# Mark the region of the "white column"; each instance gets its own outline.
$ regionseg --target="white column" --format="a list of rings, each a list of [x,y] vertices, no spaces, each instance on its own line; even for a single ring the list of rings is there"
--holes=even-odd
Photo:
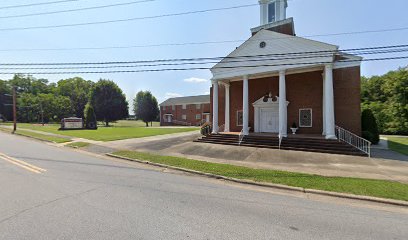
[[[243,134],[245,135],[249,135],[249,127],[248,129],[249,121],[249,102],[248,98],[249,93],[248,88],[248,76],[244,76],[243,79]]]
[[[285,137],[287,137],[287,110],[286,91],[286,87],[285,70],[281,70],[280,72],[279,70],[279,132],[280,136]]]
[[[323,71],[322,75],[323,83],[323,89],[322,106],[322,118],[323,128],[322,135],[325,136],[326,134],[326,125],[325,104],[325,75]]]
[[[217,134],[219,130],[218,119],[218,82],[217,80],[213,80],[212,82],[213,88],[213,120],[212,124],[213,128],[212,132],[213,134]]]
[[[334,105],[334,100],[333,79],[333,66],[332,64],[328,64],[326,65],[325,66],[325,85],[324,83],[325,91],[324,95],[325,97],[325,115],[326,123],[325,125],[326,139],[336,139],[335,132],[335,126]]]
[[[231,84],[227,83],[225,85],[225,126],[224,131],[226,132],[230,132],[230,85]]]

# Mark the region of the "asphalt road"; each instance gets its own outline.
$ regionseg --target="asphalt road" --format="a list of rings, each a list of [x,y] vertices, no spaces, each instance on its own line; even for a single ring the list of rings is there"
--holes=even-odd
[[[142,165],[95,156],[49,145],[17,136],[0,133],[0,173],[0,239],[160,239],[352,239],[408,239],[408,215],[406,209],[371,208],[366,206],[345,204],[343,200],[334,203],[324,199],[318,200],[249,188],[214,180],[151,168]]]

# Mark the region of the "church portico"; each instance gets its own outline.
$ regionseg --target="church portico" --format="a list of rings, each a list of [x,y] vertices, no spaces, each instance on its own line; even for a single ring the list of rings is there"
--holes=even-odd
[[[320,70],[293,74],[289,71],[272,73],[267,76],[248,76],[247,81],[243,75],[242,80],[237,78],[229,80],[225,79],[217,81],[218,89],[220,93],[217,102],[223,102],[222,107],[218,106],[219,110],[218,116],[223,115],[223,119],[218,122],[219,126],[225,125],[224,131],[229,132],[241,132],[245,125],[244,105],[248,102],[248,133],[280,133],[284,136],[289,134],[291,125],[295,122],[299,129],[298,134],[322,134],[323,128],[323,105],[322,101],[323,97],[323,66]],[[301,109],[306,109],[311,110],[312,114],[311,125],[299,127],[299,115]],[[247,83],[247,89],[248,93],[247,101],[245,101],[245,80]],[[284,91],[286,101],[281,101],[282,91]],[[280,81],[285,83],[284,87],[280,88]],[[214,90],[212,97],[214,97]]]
[[[287,1],[275,0],[259,0],[260,6],[261,25],[251,29],[251,37],[211,68],[212,78],[212,98],[213,134],[206,139],[210,142],[218,142],[222,144],[243,144],[248,146],[269,147],[275,148],[283,143],[289,149],[299,148],[317,151],[338,153],[344,150],[341,146],[329,146],[339,141],[328,141],[340,136],[340,131],[361,135],[360,82],[360,71],[361,57],[344,53],[335,45],[295,36],[294,19],[286,17]],[[297,136],[311,136],[319,141],[312,141],[301,139],[293,140]],[[225,136],[219,136],[219,132],[235,133],[239,135]],[[291,127],[295,131],[297,135],[292,135]],[[257,138],[261,135],[266,138]]]

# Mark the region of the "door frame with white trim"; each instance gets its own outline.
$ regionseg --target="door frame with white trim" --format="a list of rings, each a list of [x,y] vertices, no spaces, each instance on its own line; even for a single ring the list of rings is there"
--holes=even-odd
[[[264,132],[267,133],[279,133],[279,96],[273,97],[270,94],[269,97],[263,97],[259,99],[253,103],[254,111],[254,133],[260,133]],[[272,113],[268,119],[262,119],[262,114],[267,111]],[[289,103],[287,100],[286,107]],[[269,125],[269,130],[266,126]]]

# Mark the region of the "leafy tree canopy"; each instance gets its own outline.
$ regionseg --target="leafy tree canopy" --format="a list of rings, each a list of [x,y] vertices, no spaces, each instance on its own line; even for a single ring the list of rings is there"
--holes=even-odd
[[[371,109],[378,122],[379,133],[398,134],[408,134],[408,70],[402,68],[395,71],[391,71],[381,76],[374,76],[369,78],[363,77],[362,80],[362,90],[361,94],[362,98],[362,109]]]
[[[128,103],[125,96],[122,91],[113,81],[101,79],[94,86],[91,92],[90,99],[91,104],[94,108],[97,120],[105,122],[106,126],[109,126],[109,122],[115,121],[128,117]]]
[[[83,80],[85,79],[78,77],[74,77],[76,78],[71,78],[58,81],[56,89],[56,93],[59,95],[66,96],[70,98],[74,113],[75,113],[76,117],[84,118],[84,110],[87,103],[89,99],[91,89],[94,83],[91,81]]]
[[[141,120],[146,123],[146,127],[148,127],[148,123],[153,121],[157,119],[159,114],[159,111],[157,99],[152,95],[150,91],[141,91],[139,92],[138,92],[133,102],[134,112],[138,120]]]

